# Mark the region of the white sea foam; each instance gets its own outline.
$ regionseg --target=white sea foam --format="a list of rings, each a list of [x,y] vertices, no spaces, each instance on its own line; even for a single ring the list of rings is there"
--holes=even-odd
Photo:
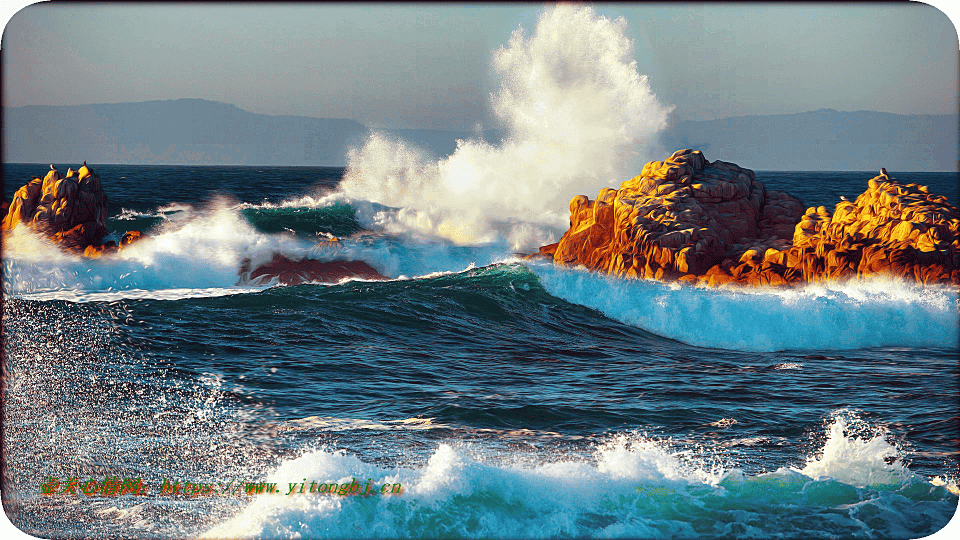
[[[130,246],[121,253],[92,259],[66,253],[48,241],[22,227],[18,227],[5,245],[3,287],[6,294],[43,299],[90,300],[102,296],[174,298],[229,294],[243,290],[237,286],[242,259],[251,258],[255,263],[265,261],[275,252],[298,254],[308,252],[313,246],[288,235],[268,235],[257,232],[242,216],[222,203],[214,202],[209,209],[201,211],[180,210],[189,214],[178,220],[166,222],[159,231]]]
[[[884,429],[874,428],[850,413],[839,412],[827,428],[826,440],[821,452],[808,458],[805,466],[797,472],[812,478],[831,478],[857,487],[880,485],[900,485],[912,476],[905,466],[898,460],[898,449],[889,442],[887,433]]]
[[[484,244],[499,238],[509,238],[513,249],[530,249],[549,241],[567,226],[567,201],[580,192],[594,193],[602,187],[619,184],[626,175],[632,174],[647,156],[642,153],[657,131],[664,127],[669,109],[659,104],[651,92],[645,76],[639,74],[623,18],[612,21],[596,14],[593,8],[562,4],[544,11],[531,37],[519,28],[494,56],[493,65],[502,82],[493,100],[493,110],[508,135],[498,146],[479,139],[461,140],[453,154],[437,161],[408,143],[375,132],[362,148],[351,150],[339,195],[355,201],[369,200],[392,208],[358,208],[358,215],[363,223],[377,226],[386,232],[439,236],[461,244]],[[317,199],[298,202],[324,204]]]
[[[548,293],[568,301],[596,309],[610,317],[656,334],[697,346],[756,351],[828,349],[837,350],[884,346],[935,347],[955,347],[960,337],[959,300],[955,289],[884,279],[871,279],[841,283],[811,284],[789,289],[759,288],[705,288],[646,280],[621,279],[545,264],[529,264]]]
[[[886,463],[898,450],[880,434],[865,441],[850,433],[861,421],[850,415],[838,412],[827,429],[826,442],[801,470],[784,465],[772,473],[751,475],[731,466],[710,451],[680,448],[673,441],[654,439],[635,433],[618,435],[597,446],[592,456],[562,458],[524,453],[495,457],[474,445],[441,442],[425,464],[390,468],[367,463],[345,452],[326,448],[282,462],[264,481],[277,483],[278,494],[258,496],[240,512],[201,535],[205,538],[385,537],[606,537],[789,536],[822,535],[828,522],[834,535],[846,536],[863,531],[862,519],[871,516],[871,534],[909,538],[919,523],[947,522],[957,501],[941,478],[930,482],[914,477],[905,467]],[[309,492],[311,483],[351,483],[355,478],[363,490],[369,481],[374,490],[386,484],[403,486],[400,494],[340,497]],[[909,504],[908,497],[914,494],[924,505]]]
[[[203,210],[183,208],[180,219],[164,222],[160,229],[117,254],[91,259],[65,252],[40,235],[20,226],[10,235],[4,246],[3,289],[6,294],[34,300],[109,301],[123,298],[170,300],[254,292],[275,284],[271,281],[239,283],[241,264],[249,258],[251,269],[268,262],[275,253],[294,259],[335,260],[359,260],[365,262],[389,278],[411,279],[459,272],[509,259],[507,246],[504,240],[478,247],[463,247],[444,240],[397,239],[384,236],[361,240],[345,239],[340,243],[315,242],[287,234],[268,234],[257,231],[243,216],[238,208],[220,201]]]

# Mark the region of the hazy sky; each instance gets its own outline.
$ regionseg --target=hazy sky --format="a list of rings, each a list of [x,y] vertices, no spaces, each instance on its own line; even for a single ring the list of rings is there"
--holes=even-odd
[[[499,84],[490,65],[493,54],[521,24],[529,34],[534,29],[542,4],[482,5],[179,4],[33,5],[15,13],[3,33],[3,102],[4,106],[110,103],[191,97],[223,101],[256,113],[351,118],[373,126],[471,129],[479,123],[491,128],[490,95]],[[790,113],[825,108],[932,114],[957,114],[959,57],[957,33],[948,16],[924,4],[594,4],[599,14],[626,18],[639,69],[663,104],[673,105],[676,119],[709,119],[736,115]]]

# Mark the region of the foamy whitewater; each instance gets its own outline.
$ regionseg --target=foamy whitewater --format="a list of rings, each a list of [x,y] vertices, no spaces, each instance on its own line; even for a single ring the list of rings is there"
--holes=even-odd
[[[942,530],[957,512],[960,300],[956,289],[877,279],[778,289],[713,288],[616,278],[517,257],[558,239],[567,226],[569,198],[619,184],[664,151],[655,142],[671,108],[658,102],[636,63],[624,20],[605,19],[588,7],[561,5],[545,10],[533,31],[518,29],[492,59],[501,84],[490,103],[506,136],[500,141],[464,140],[450,156],[432,156],[404,141],[376,133],[350,153],[348,168],[94,166],[110,199],[107,224],[114,237],[139,229],[146,237],[115,256],[93,260],[71,255],[25,229],[14,230],[3,245],[4,505],[15,525],[35,536],[101,538],[629,537],[634,538],[920,538]],[[276,280],[241,281],[240,267],[267,263],[277,253],[293,259],[362,260],[390,279],[283,285]],[[870,173],[788,173],[810,193],[860,193]],[[107,477],[142,479],[145,495],[93,496],[63,492],[70,479],[103,481]],[[903,178],[947,194],[958,184],[955,173],[902,173]],[[355,482],[362,486],[401,486],[384,495],[331,495],[315,487]],[[10,193],[47,165],[4,164],[4,186]],[[217,489],[201,495],[162,492],[163,484],[180,481]],[[762,182],[790,192],[782,173],[756,172]],[[274,484],[278,492],[237,490],[235,486]],[[60,482],[57,494],[41,494],[52,478]]]
[[[535,33],[528,38],[522,28],[514,32],[508,44],[494,54],[493,67],[501,79],[500,89],[493,99],[493,109],[507,135],[498,146],[479,140],[461,140],[454,154],[435,161],[407,143],[378,134],[372,135],[363,148],[349,153],[349,165],[339,191],[343,196],[400,208],[397,213],[381,211],[364,217],[391,233],[410,232],[435,235],[462,244],[477,244],[505,238],[518,250],[538,247],[552,238],[544,229],[565,229],[567,218],[566,202],[585,188],[589,193],[618,182],[650,157],[644,153],[654,134],[665,126],[670,108],[662,106],[651,92],[645,76],[638,74],[632,43],[625,35],[626,20],[598,17],[592,9],[562,4],[542,14]]]
[[[931,347],[959,342],[958,317],[960,302],[955,288],[929,287],[883,278],[811,284],[792,289],[732,288],[722,290],[645,280],[623,280],[545,264],[531,264],[531,269],[536,273],[547,292],[565,300],[593,308],[612,318],[662,336],[701,346],[750,351],[773,351],[789,349],[854,349],[885,346]]]

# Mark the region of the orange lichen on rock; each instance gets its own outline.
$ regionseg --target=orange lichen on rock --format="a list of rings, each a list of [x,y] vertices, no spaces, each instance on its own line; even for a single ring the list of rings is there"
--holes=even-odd
[[[554,250],[553,259],[558,264],[583,266],[596,271],[623,277],[669,279],[717,286],[728,283],[777,286],[806,281],[885,273],[926,282],[960,283],[957,210],[941,196],[930,195],[924,186],[895,184],[886,175],[869,180],[869,189],[854,202],[842,201],[831,215],[824,206],[803,211],[803,204],[794,196],[766,189],[751,171],[723,161],[708,162],[700,151],[679,150],[666,160],[647,163],[639,176],[623,182],[618,190],[603,188],[593,202],[581,194],[570,201],[570,227],[558,244],[541,248],[542,255]]]

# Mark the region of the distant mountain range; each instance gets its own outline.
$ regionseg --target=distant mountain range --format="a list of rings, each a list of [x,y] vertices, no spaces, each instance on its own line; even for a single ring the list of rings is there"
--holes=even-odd
[[[752,169],[793,171],[816,170],[821,171],[872,170],[884,167],[893,171],[957,171],[960,136],[958,132],[958,117],[951,115],[903,115],[870,111],[841,112],[831,109],[820,110],[793,114],[735,117],[706,121],[680,121],[661,133],[661,142],[667,149],[694,148],[702,150],[708,159],[730,161]]]
[[[338,119],[319,119],[295,116],[272,116],[250,113],[232,105],[199,99],[180,99],[167,101],[75,106],[26,106],[3,109],[3,161],[8,162],[78,162],[86,160],[92,163],[306,165],[342,164],[349,145],[363,142],[366,127],[352,120]]]
[[[92,163],[297,165],[345,166],[347,149],[362,145],[371,129],[353,120],[255,114],[228,104],[198,99],[177,100],[78,106],[28,106],[3,108],[3,161],[10,163],[78,163],[86,160]],[[893,171],[958,170],[958,118],[951,115],[900,115],[868,111],[846,112],[823,109],[799,114],[736,117],[707,121],[678,121],[660,134],[660,142],[667,152],[687,146],[703,150],[709,160],[721,159],[759,170],[873,170],[883,166]],[[383,129],[439,156],[449,155],[456,147],[456,140],[476,136],[473,132],[433,130]],[[489,129],[481,134],[488,142],[498,142],[503,133]]]
[[[371,130],[362,124],[349,119],[326,119],[297,116],[275,116],[251,113],[232,105],[202,99],[179,99],[175,100],[112,104],[68,106],[3,107],[3,161],[10,163],[82,162],[105,163],[214,165],[276,165],[345,166],[348,148],[362,146]],[[457,139],[476,136],[471,132],[405,129],[378,129],[399,136],[441,157],[454,151]],[[499,134],[492,130],[483,134],[491,139]]]

